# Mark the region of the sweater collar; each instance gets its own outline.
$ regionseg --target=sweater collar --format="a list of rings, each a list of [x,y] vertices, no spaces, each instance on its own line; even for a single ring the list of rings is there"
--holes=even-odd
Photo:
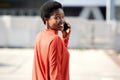
[[[58,34],[58,31],[49,29],[45,29],[44,31],[49,31],[51,33]]]

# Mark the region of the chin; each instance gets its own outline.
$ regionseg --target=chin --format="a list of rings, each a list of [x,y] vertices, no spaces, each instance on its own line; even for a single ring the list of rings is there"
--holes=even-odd
[[[61,27],[57,29],[60,31],[62,31],[64,29]]]

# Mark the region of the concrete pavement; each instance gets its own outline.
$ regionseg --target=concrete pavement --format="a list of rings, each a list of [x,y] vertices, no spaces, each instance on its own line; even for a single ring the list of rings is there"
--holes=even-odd
[[[71,80],[120,80],[120,68],[119,64],[116,63],[117,60],[120,64],[119,57],[118,59],[117,55],[114,54],[113,51],[105,50],[107,51],[103,50],[82,50],[84,51],[76,50],[70,50],[71,53],[70,54],[71,57],[70,62],[70,70]],[[115,59],[112,58],[114,57]]]
[[[70,80],[120,80],[120,58],[113,52],[115,51],[109,50],[92,50],[94,49],[88,50],[83,50],[69,49],[70,55]],[[1,48],[0,51],[0,80],[31,80],[32,69],[33,55],[33,49],[13,49]]]

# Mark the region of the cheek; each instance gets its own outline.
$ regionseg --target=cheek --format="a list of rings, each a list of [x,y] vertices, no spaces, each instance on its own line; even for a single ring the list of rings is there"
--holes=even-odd
[[[54,20],[50,20],[48,23],[50,27],[54,27],[55,25],[55,24]]]
[[[52,21],[49,21],[50,26],[55,26],[59,23],[55,20],[50,20]]]

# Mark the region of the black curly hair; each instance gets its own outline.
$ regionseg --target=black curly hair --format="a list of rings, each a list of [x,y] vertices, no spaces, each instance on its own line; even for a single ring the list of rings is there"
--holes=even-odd
[[[60,8],[62,8],[63,10],[62,4],[56,1],[48,1],[46,2],[41,6],[40,11],[40,15],[45,25],[44,17],[45,18],[50,18],[51,14],[51,13]]]

